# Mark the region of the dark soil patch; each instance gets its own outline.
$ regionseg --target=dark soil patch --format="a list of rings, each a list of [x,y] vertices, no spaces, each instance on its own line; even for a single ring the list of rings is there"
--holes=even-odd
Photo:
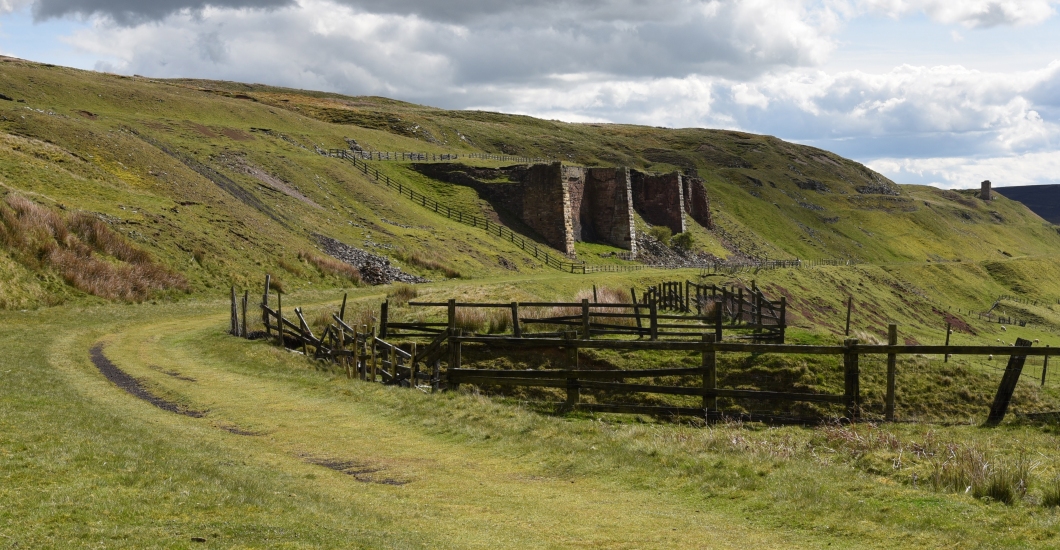
[[[91,112],[85,110],[81,110],[77,113],[84,117],[90,119],[94,120],[98,118],[98,115],[95,114]]]
[[[204,136],[214,138],[219,136],[209,128],[203,125],[188,121],[187,124],[198,132]]]
[[[120,369],[103,354],[103,343],[97,343],[90,351],[91,361],[107,379],[130,394],[151,404],[161,409],[171,412],[197,418],[204,417],[204,412],[189,410],[176,403],[171,402],[151,394],[140,381],[134,378]]]
[[[361,482],[382,484],[396,486],[401,486],[407,484],[407,481],[402,481],[389,478],[381,478],[370,475],[381,471],[381,468],[374,468],[365,464],[355,461],[328,458],[308,457],[303,457],[306,462],[312,464],[325,467],[332,470],[348,475]]]
[[[977,332],[969,324],[959,317],[951,313],[941,311],[933,307],[933,311],[943,317],[946,322],[950,324],[951,328],[956,331],[962,332],[976,336]]]

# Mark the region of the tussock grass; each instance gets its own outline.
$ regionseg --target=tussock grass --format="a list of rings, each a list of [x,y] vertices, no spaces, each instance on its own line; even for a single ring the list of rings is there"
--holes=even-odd
[[[157,292],[175,289],[185,291],[189,290],[188,283],[183,276],[153,261],[150,254],[129,242],[125,237],[109,228],[104,222],[86,213],[77,213],[65,216],[12,192],[0,204],[0,242],[17,253],[24,262],[40,269],[55,269],[71,285],[87,293],[105,298],[129,301],[141,301]]]
[[[388,291],[387,296],[391,303],[397,306],[405,305],[411,300],[419,296],[419,291],[412,285],[401,283],[403,284],[398,284]]]
[[[351,265],[336,259],[319,255],[306,251],[302,251],[298,253],[298,258],[314,266],[324,274],[337,276],[348,280],[356,284],[362,284],[362,279],[360,271]]]
[[[399,257],[410,264],[428,270],[440,272],[444,274],[446,278],[451,279],[461,278],[461,273],[457,270],[452,268],[443,263],[439,260],[435,254],[420,251],[416,251],[409,254],[403,254]]]
[[[478,333],[488,333],[492,334],[508,332],[511,328],[511,311],[503,308],[457,308],[455,321],[458,328],[467,331]]]

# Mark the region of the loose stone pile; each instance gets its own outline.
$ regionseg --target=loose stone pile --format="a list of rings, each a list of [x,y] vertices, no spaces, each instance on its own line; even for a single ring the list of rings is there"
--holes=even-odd
[[[393,282],[416,283],[430,282],[425,278],[406,273],[391,264],[388,258],[370,253],[364,250],[356,248],[326,236],[317,234],[313,235],[325,253],[339,260],[354,266],[359,270],[363,281],[372,285],[389,284]]]

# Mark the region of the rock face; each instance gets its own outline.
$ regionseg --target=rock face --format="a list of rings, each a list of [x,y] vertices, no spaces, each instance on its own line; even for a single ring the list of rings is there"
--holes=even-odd
[[[317,234],[314,236],[324,252],[333,257],[356,267],[360,272],[363,281],[371,285],[388,284],[393,282],[418,283],[430,282],[426,279],[406,273],[391,264],[388,258],[370,253],[364,250],[356,248],[329,237]]]
[[[634,223],[634,210],[652,225],[665,225],[676,233],[686,231],[685,214],[709,229],[713,228],[706,191],[700,179],[676,173],[657,175],[647,174],[624,168],[589,168],[564,166],[559,163],[487,169],[452,163],[413,164],[414,169],[432,178],[473,188],[495,207],[515,216],[538,234],[550,245],[570,256],[575,255],[574,243],[578,241],[601,242],[629,250],[636,256],[638,249],[638,241]]]

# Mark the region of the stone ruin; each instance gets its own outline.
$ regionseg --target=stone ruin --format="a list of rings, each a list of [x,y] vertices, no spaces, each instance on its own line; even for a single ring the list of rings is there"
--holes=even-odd
[[[675,172],[661,175],[648,174],[625,168],[587,168],[556,164],[520,165],[496,169],[472,167],[454,163],[413,164],[413,168],[432,178],[473,188],[500,213],[512,216],[540,235],[548,244],[571,256],[575,254],[574,243],[578,241],[602,242],[637,253],[634,220],[634,210],[649,224],[666,226],[675,233],[686,232],[685,214],[708,229],[713,229],[707,194],[702,180]]]
[[[980,198],[985,201],[989,201],[992,200],[992,195],[991,184],[990,180],[984,180],[981,184]]]

